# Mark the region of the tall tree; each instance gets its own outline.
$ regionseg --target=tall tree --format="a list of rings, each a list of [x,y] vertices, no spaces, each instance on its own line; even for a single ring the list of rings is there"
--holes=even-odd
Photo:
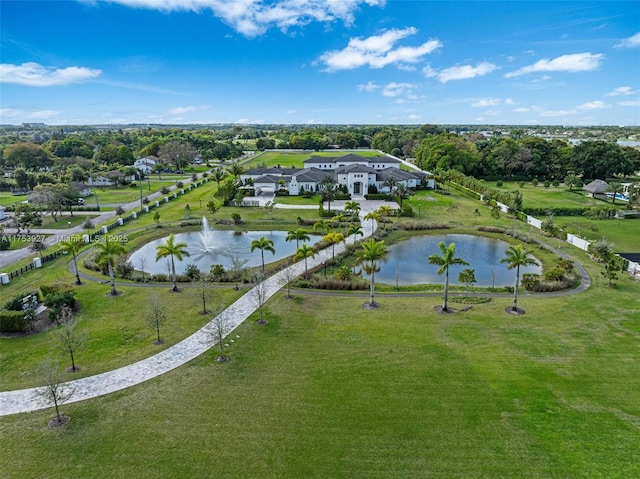
[[[187,249],[188,245],[184,242],[175,243],[175,238],[174,234],[170,234],[166,243],[156,246],[156,262],[163,258],[170,257],[171,261],[171,269],[173,285],[172,291],[178,291],[175,269],[175,258],[182,262],[183,257],[189,257],[190,255]]]
[[[296,240],[296,249],[300,248],[299,242],[301,241],[305,242],[310,240],[310,236],[308,232],[302,228],[298,228],[294,230],[290,230],[287,232],[286,241],[291,241]]]
[[[428,257],[429,264],[433,264],[439,266],[438,275],[445,273],[444,296],[442,311],[447,313],[448,309],[447,305],[448,301],[449,273],[449,268],[453,265],[466,265],[470,264],[461,258],[455,256],[455,243],[451,243],[448,245],[441,241],[438,246],[442,255],[434,254]]]
[[[80,241],[79,236],[75,235],[65,240],[58,243],[61,251],[72,254],[76,279],[76,284],[78,285],[82,284],[79,276],[79,272],[77,262],[77,254],[83,245]]]
[[[321,180],[320,185],[320,194],[323,200],[328,202],[327,211],[331,212],[331,202],[336,196],[338,192],[338,185],[335,179],[330,175],[325,175],[325,177]]]
[[[264,251],[268,251],[275,255],[274,241],[273,240],[268,239],[261,235],[261,238],[257,240],[253,240],[251,243],[251,247],[250,251],[252,252],[256,249],[259,249],[261,252],[262,270],[262,274],[265,275],[265,268]]]
[[[105,241],[103,242],[96,243],[95,247],[97,248],[98,252],[96,256],[96,263],[102,266],[106,265],[107,266],[111,284],[111,295],[114,296],[118,294],[115,287],[115,277],[114,270],[116,258],[126,253],[125,247],[120,243],[116,241],[110,240],[109,235],[105,235]]]
[[[517,246],[512,245],[508,248],[505,254],[505,257],[500,260],[501,263],[506,263],[509,270],[516,268],[516,276],[514,286],[514,298],[512,308],[511,306],[512,311],[518,311],[517,305],[518,289],[520,278],[520,266],[538,265],[535,259],[531,256],[529,251],[523,248],[521,244],[515,245]]]
[[[345,240],[345,238],[343,234],[338,232],[331,232],[329,233],[323,237],[323,241],[331,244],[332,246],[332,260],[335,260],[335,245]]]
[[[315,252],[313,248],[305,244],[304,243],[301,247],[297,248],[294,258],[295,262],[301,259],[304,259],[305,271],[305,277],[308,277],[307,258],[311,258],[315,257]]]
[[[361,249],[357,254],[359,260],[365,263],[364,268],[367,273],[371,275],[370,284],[370,296],[369,307],[378,307],[374,300],[375,284],[375,272],[380,270],[376,262],[385,258],[389,254],[384,241],[377,241],[372,238],[361,243]]]
[[[192,161],[197,154],[197,151],[189,143],[177,141],[171,141],[159,147],[158,156],[163,160],[174,165],[177,170],[181,169],[188,163]]]

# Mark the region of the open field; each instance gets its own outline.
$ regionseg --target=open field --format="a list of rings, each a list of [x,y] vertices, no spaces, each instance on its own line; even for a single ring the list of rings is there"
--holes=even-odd
[[[534,186],[529,183],[525,183],[524,187],[520,188],[516,182],[504,182],[503,187],[497,187],[495,182],[486,182],[487,185],[504,191],[517,190],[521,192],[523,196],[523,207],[528,208],[544,208],[563,207],[570,208],[595,207],[611,205],[611,203],[592,198],[589,194],[579,189],[575,189],[571,192],[564,186],[546,188],[541,184]]]
[[[27,195],[14,195],[9,192],[0,192],[0,205],[4,206],[8,206],[12,204],[21,202],[27,200]]]
[[[562,249],[586,267],[594,282],[588,291],[572,296],[549,298],[522,294],[518,302],[528,313],[522,317],[505,314],[511,298],[497,298],[453,315],[438,315],[433,309],[441,296],[394,297],[377,292],[378,310],[363,310],[364,297],[352,295],[329,297],[302,291],[291,301],[278,294],[266,304],[268,326],[256,326],[250,318],[233,333],[241,337],[228,349],[230,363],[215,363],[213,350],[165,376],[108,396],[62,407],[73,420],[61,429],[48,430],[49,410],[0,418],[2,477],[53,477],[274,477],[401,477],[581,477],[632,478],[640,476],[640,332],[639,285],[623,274],[610,289],[599,272],[603,269],[578,250],[565,245]],[[119,285],[124,294],[116,298],[105,297],[110,285],[88,282],[77,288],[82,331],[88,333],[86,348],[78,354],[79,375],[89,375],[143,358],[182,339],[209,318],[198,314],[201,304],[186,287],[182,293],[170,293],[166,284],[152,289]],[[203,205],[216,186],[213,181],[159,208],[163,229],[150,229],[152,236],[178,230],[187,202],[194,218],[227,219],[236,211],[246,220],[241,229],[272,227],[286,230],[296,224],[296,217],[314,218],[316,210],[275,210],[271,221],[265,208],[224,208],[211,217]],[[448,195],[424,190],[406,200],[420,219],[472,230],[475,225],[497,225],[535,234],[529,226],[503,215],[494,220],[486,207],[453,191]],[[5,390],[34,385],[34,369],[54,350],[54,330],[31,337],[0,340],[0,383]],[[2,288],[3,298],[51,282],[73,282],[66,255]],[[153,346],[153,333],[141,318],[151,290],[168,300],[172,318],[163,329],[164,346]],[[630,245],[637,236],[637,221],[598,221],[598,235],[606,231],[609,241]],[[154,227],[153,212],[111,232],[130,235],[129,251],[149,238],[135,231]],[[230,287],[211,289],[211,304],[228,304],[239,294]]]
[[[614,294],[602,295],[602,281],[593,290],[572,298],[522,299],[527,316],[507,316],[503,310],[509,300],[498,300],[455,315],[438,315],[431,309],[437,298],[381,298],[382,308],[374,312],[361,309],[362,298],[327,298],[303,294],[290,301],[280,295],[268,304],[269,325],[263,328],[248,321],[233,333],[241,336],[227,351],[233,360],[222,364],[213,361],[213,350],[179,369],[152,381],[106,397],[62,407],[73,419],[61,430],[46,429],[51,410],[0,418],[3,440],[0,458],[6,478],[34,477],[46,469],[48,477],[210,477],[374,477],[637,477],[640,473],[640,450],[636,447],[640,428],[639,365],[640,314],[630,306],[634,285],[624,280]],[[58,460],[62,447],[66,460]]]
[[[303,160],[307,159],[313,156],[326,157],[339,157],[347,154],[352,153],[365,157],[381,156],[375,151],[368,150],[356,151],[350,151],[337,150],[335,151],[310,151],[302,153],[298,152],[292,153],[277,151],[279,152],[266,152],[258,155],[250,161],[244,164],[246,169],[256,168],[262,165],[271,166],[292,167],[303,168]]]
[[[578,234],[588,240],[595,241],[599,240],[603,238],[612,243],[616,252],[640,252],[640,220],[636,219],[616,220],[593,220],[582,217],[559,217],[554,217],[554,221],[559,225],[565,225],[569,232]]]

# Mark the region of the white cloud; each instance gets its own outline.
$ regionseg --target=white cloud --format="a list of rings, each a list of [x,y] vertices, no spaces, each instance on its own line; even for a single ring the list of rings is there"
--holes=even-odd
[[[24,121],[33,120],[46,120],[60,114],[60,111],[48,110],[42,110],[38,111],[26,112],[22,110],[9,108],[2,108],[0,111],[0,122],[8,120]]]
[[[622,40],[621,42],[616,45],[615,46],[619,48],[632,48],[639,47],[640,45],[640,32],[638,32],[630,37]]]
[[[472,103],[471,104],[472,107],[485,107],[496,106],[500,104],[501,100],[498,98],[485,98],[487,99],[482,99],[476,102]]]
[[[622,106],[633,107],[640,107],[640,100],[628,100],[630,101],[626,101],[618,102],[618,105]]]
[[[358,91],[372,92],[380,88],[379,84],[378,86],[374,81],[370,81],[365,84],[359,84],[357,87]]]
[[[469,65],[455,66],[443,69],[434,69],[428,64],[423,70],[424,76],[437,78],[441,83],[445,83],[449,81],[456,80],[470,79],[478,76],[482,76],[492,72],[498,68],[497,66],[488,62],[481,62],[475,66]]]
[[[591,71],[598,69],[604,57],[602,54],[594,54],[588,52],[584,53],[563,55],[553,59],[543,59],[531,65],[526,66],[504,75],[505,79],[519,76],[530,73],[539,72],[552,72],[556,71],[573,72]]]
[[[520,113],[525,113],[530,111],[531,110],[529,108],[521,107],[515,109],[514,108],[513,112]]]
[[[44,66],[34,62],[28,62],[21,65],[9,64],[0,64],[0,83],[8,83],[39,87],[56,86],[87,81],[98,77],[102,72],[98,69],[92,69],[84,67],[73,66],[60,69]]]
[[[612,106],[610,105],[598,100],[594,101],[590,102],[584,103],[576,107],[577,110],[584,111],[598,109],[604,109],[609,108]]]
[[[204,105],[197,106],[191,105],[190,106],[182,107],[177,107],[170,110],[168,111],[172,115],[182,115],[186,113],[194,112],[199,110],[203,110],[208,108],[208,106]]]
[[[288,111],[287,109],[285,113],[288,114],[288,115],[297,113],[298,112],[294,109],[289,109]]]
[[[509,98],[507,98],[504,100],[504,104],[507,105],[511,106],[516,104],[513,99]]]
[[[625,96],[632,95],[636,93],[630,86],[623,86],[621,87],[615,88],[615,89],[605,95],[606,96],[614,97],[615,96]]]
[[[387,97],[396,97],[404,94],[411,90],[416,88],[416,85],[408,83],[399,83],[391,82],[384,86],[382,94]]]
[[[426,55],[441,47],[442,43],[435,38],[416,47],[395,47],[396,43],[406,37],[417,33],[417,29],[413,27],[402,29],[395,29],[387,30],[380,34],[365,38],[351,38],[344,50],[335,50],[326,52],[320,56],[319,61],[326,65],[326,71],[348,70],[366,66],[373,68],[381,68],[393,64],[401,66],[418,62]]]
[[[274,26],[284,31],[289,28],[308,24],[314,21],[321,22],[331,22],[340,20],[348,25],[354,22],[354,13],[362,4],[373,7],[385,5],[385,0],[280,0],[265,2],[258,0],[102,0],[109,3],[115,3],[131,7],[158,10],[165,12],[178,11],[200,12],[204,10],[211,10],[213,14],[238,32],[248,37],[254,37],[263,33],[268,29]]]

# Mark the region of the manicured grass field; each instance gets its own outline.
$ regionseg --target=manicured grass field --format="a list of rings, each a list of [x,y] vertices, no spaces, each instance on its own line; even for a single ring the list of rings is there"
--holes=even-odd
[[[303,160],[307,159],[313,156],[326,157],[339,157],[347,154],[352,153],[365,157],[381,156],[378,152],[370,150],[349,150],[347,151],[337,150],[328,152],[324,151],[311,151],[302,153],[298,152],[291,153],[285,152],[266,152],[256,156],[254,159],[244,164],[246,169],[256,168],[263,164],[270,166],[292,167],[303,168]]]
[[[0,192],[0,205],[6,206],[23,201],[27,201],[27,195],[14,195],[10,192]]]
[[[362,298],[330,298],[302,294],[289,301],[280,295],[268,304],[269,325],[261,328],[249,320],[233,333],[241,337],[227,350],[231,362],[214,363],[212,350],[191,363],[150,382],[108,396],[62,407],[73,420],[61,429],[47,430],[51,410],[1,418],[3,477],[74,477],[225,477],[229,478],[426,477],[586,477],[631,478],[640,475],[639,423],[640,313],[632,308],[631,295],[638,287],[625,280],[612,294],[604,295],[601,280],[593,290],[571,298],[523,299],[526,316],[511,316],[503,313],[508,300],[498,300],[455,315],[438,315],[432,310],[437,298],[379,298],[383,308],[373,311],[361,309]]]
[[[520,188],[515,182],[504,182],[503,187],[497,187],[495,182],[486,182],[487,184],[500,190],[517,190],[521,192],[523,196],[523,206],[526,208],[552,208],[557,207],[576,208],[606,206],[612,204],[590,197],[586,192],[575,189],[571,192],[564,186],[546,188],[540,184],[536,186],[526,183],[524,187]]]
[[[45,424],[53,411],[49,410],[0,418],[0,476],[10,478],[39,477],[196,477],[259,478],[556,477],[639,478],[640,472],[640,285],[625,274],[609,289],[598,265],[577,249],[562,247],[586,267],[594,283],[587,292],[565,297],[532,297],[523,292],[518,303],[528,314],[516,317],[503,312],[512,299],[498,298],[452,315],[438,315],[433,309],[441,297],[375,295],[381,309],[363,310],[364,297],[299,294],[291,301],[279,293],[266,304],[268,326],[257,326],[251,317],[232,334],[239,336],[226,352],[232,359],[227,363],[214,362],[214,350],[166,375],[124,391],[61,408],[73,418],[66,426],[50,431]],[[88,334],[87,348],[77,358],[83,368],[77,375],[89,375],[140,359],[183,338],[206,321],[192,292],[170,293],[167,284],[157,289],[170,303],[172,318],[164,330],[165,346],[152,346],[153,333],[141,319],[149,290],[125,285],[119,298],[105,297],[110,285],[90,283],[77,287],[83,331]],[[407,200],[421,219],[465,229],[484,224],[530,231],[528,226],[503,215],[496,221],[480,203],[452,192],[448,195],[421,191]],[[265,208],[224,208],[212,218],[197,199],[215,190],[214,181],[160,207],[161,222],[177,224],[189,202],[194,217],[228,219],[236,211],[247,221],[243,228],[271,225],[289,229],[297,216],[315,217],[316,210],[275,210],[271,221]],[[0,340],[0,390],[34,385],[34,370],[53,349],[54,331],[26,338]],[[70,257],[60,257],[37,272],[18,278],[0,290],[8,297],[47,282],[72,282],[73,276],[65,270]],[[598,222],[612,236],[611,240],[632,241],[635,235],[633,220]],[[112,233],[132,233],[131,248],[143,240],[132,231],[153,225],[152,212]],[[213,289],[213,301],[228,304],[237,294],[231,288]]]
[[[554,217],[554,221],[559,225],[566,225],[568,231],[577,234],[588,240],[595,241],[599,240],[603,238],[612,243],[616,252],[640,252],[640,219],[632,219],[618,220],[614,219],[600,220],[593,220],[583,217]]]

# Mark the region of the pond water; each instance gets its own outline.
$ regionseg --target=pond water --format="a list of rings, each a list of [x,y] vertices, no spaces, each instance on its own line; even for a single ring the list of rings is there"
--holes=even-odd
[[[432,236],[416,236],[388,247],[389,253],[385,261],[380,262],[380,272],[375,273],[376,283],[384,283],[392,285],[434,284],[444,282],[444,275],[437,275],[438,266],[429,264],[428,257],[434,254],[441,254],[438,244],[442,240],[447,245],[453,241],[456,246],[455,255],[468,262],[470,266],[458,265],[451,266],[449,270],[449,284],[461,285],[458,279],[459,272],[467,268],[475,270],[476,286],[489,287],[512,286],[515,279],[515,270],[508,270],[506,264],[500,262],[509,246],[507,242],[495,239],[472,235],[454,234]],[[529,273],[540,274],[541,266],[520,267],[520,274]]]
[[[209,272],[211,265],[222,264],[227,271],[231,265],[231,258],[235,256],[248,261],[245,266],[250,267],[261,265],[261,252],[258,248],[251,253],[251,242],[263,236],[274,243],[275,255],[268,251],[264,251],[265,265],[296,253],[296,241],[286,241],[287,231],[252,231],[212,230],[207,228],[202,231],[175,234],[175,243],[183,242],[188,244],[189,257],[184,257],[182,261],[175,261],[177,275],[185,272],[187,265],[196,264],[200,271]],[[133,253],[129,259],[137,270],[141,269],[140,258],[144,258],[144,269],[146,273],[163,273],[168,274],[167,263],[171,258],[155,261],[157,246],[166,243],[167,236],[148,243]],[[312,240],[306,244],[311,245],[320,240],[319,236],[310,235]]]

